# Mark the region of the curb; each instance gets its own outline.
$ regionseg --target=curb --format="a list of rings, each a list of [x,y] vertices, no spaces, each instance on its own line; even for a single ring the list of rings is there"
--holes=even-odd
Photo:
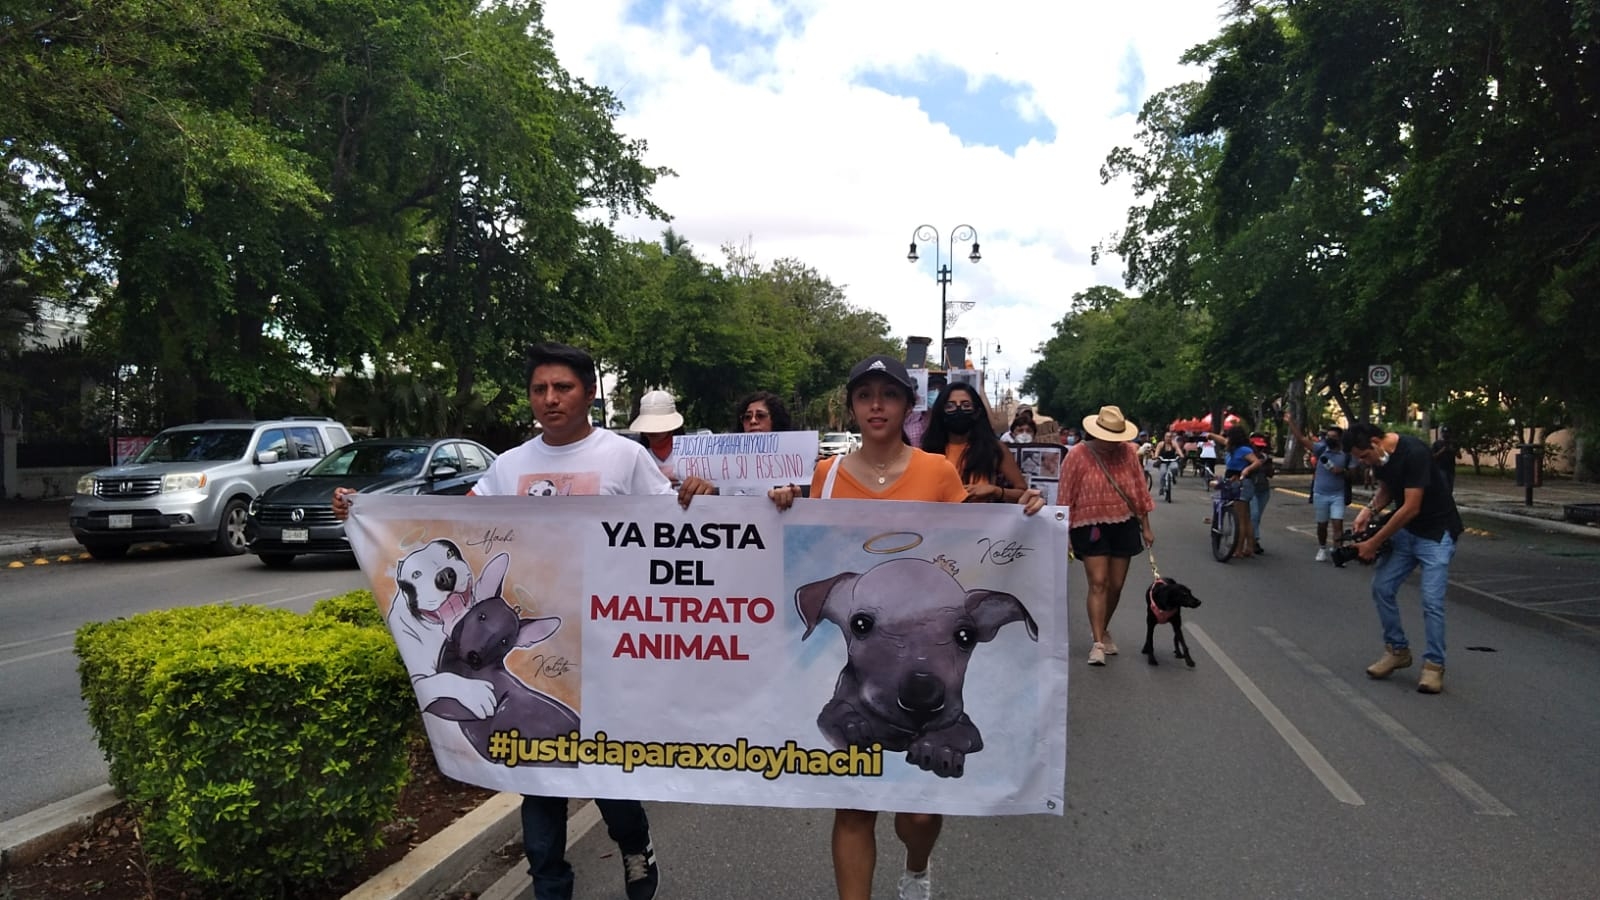
[[[344,896],[343,900],[427,900],[445,893],[489,854],[520,834],[521,824],[520,812],[522,796],[502,791],[433,837],[414,848],[404,857]]]
[[[7,543],[0,543],[0,560],[19,559],[26,557],[40,558],[69,553],[76,554],[82,552],[83,548],[74,538],[61,539],[24,541],[15,541]]]
[[[0,873],[14,866],[24,866],[84,836],[102,818],[121,803],[109,785],[103,785],[53,803],[0,824]]]
[[[344,900],[427,900],[445,893],[491,853],[520,835],[521,794],[503,793],[495,795],[344,896]],[[85,836],[99,820],[122,804],[108,785],[102,785],[0,824],[0,872],[26,865]]]

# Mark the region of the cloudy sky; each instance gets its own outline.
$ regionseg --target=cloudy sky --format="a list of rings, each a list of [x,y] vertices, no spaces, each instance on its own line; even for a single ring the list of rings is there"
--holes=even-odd
[[[546,0],[545,20],[566,69],[615,91],[627,107],[618,128],[649,143],[648,161],[678,172],[656,186],[655,198],[705,261],[720,263],[723,243],[747,244],[763,262],[796,257],[846,288],[850,302],[885,314],[896,337],[940,335],[934,243],[921,243],[916,265],[905,259],[914,230],[926,223],[940,232],[938,254],[948,260],[951,231],[970,224],[982,246],[982,262],[969,263],[970,241],[958,244],[949,300],[974,302],[948,329],[973,341],[972,358],[988,353],[992,378],[1019,382],[1074,293],[1097,283],[1121,286],[1122,265],[1113,257],[1091,266],[1090,249],[1122,225],[1131,196],[1124,183],[1101,185],[1097,170],[1112,147],[1132,143],[1138,108],[1153,92],[1206,74],[1177,62],[1183,51],[1216,35],[1222,26],[1220,0],[1129,0],[1102,4],[1019,0],[889,2],[882,0]],[[622,222],[621,230],[655,240],[662,223]]]

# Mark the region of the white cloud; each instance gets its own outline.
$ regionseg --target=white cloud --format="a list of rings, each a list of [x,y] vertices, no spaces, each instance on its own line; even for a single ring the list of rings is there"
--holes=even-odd
[[[973,266],[960,245],[949,299],[977,301],[949,332],[1003,347],[990,361],[1019,382],[1074,293],[1097,283],[1121,285],[1121,265],[1115,258],[1089,266],[1090,249],[1122,225],[1131,197],[1125,184],[1100,185],[1098,169],[1112,147],[1132,142],[1135,124],[1124,93],[1131,60],[1144,71],[1144,96],[1205,73],[1177,62],[1183,51],[1218,34],[1222,6],[1200,0],[1133,0],[1118,4],[1063,4],[1014,0],[905,4],[855,0],[653,0],[650,28],[631,23],[625,0],[546,0],[545,19],[566,69],[615,90],[628,104],[618,129],[650,143],[648,162],[676,170],[653,194],[704,258],[717,262],[720,244],[748,242],[761,260],[796,257],[847,287],[851,302],[884,313],[896,335],[939,335],[939,288],[931,273],[932,245],[919,248],[925,262],[914,267],[904,259],[914,228],[928,222],[943,232],[963,222],[977,227],[984,261]],[[879,72],[915,79],[938,66],[964,71],[970,84],[998,78],[1020,89],[1014,112],[1053,124],[1054,140],[1028,143],[1013,154],[964,140],[926,114],[914,97],[897,97],[857,83],[862,73]],[[648,240],[658,237],[662,223],[624,222],[621,229]],[[737,47],[727,45],[741,31],[750,39]]]

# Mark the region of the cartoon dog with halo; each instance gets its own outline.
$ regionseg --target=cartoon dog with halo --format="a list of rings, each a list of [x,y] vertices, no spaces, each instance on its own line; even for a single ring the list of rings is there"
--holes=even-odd
[[[978,589],[966,591],[957,580],[955,566],[941,557],[934,561],[909,558],[886,561],[861,574],[846,572],[801,586],[795,594],[796,608],[806,626],[804,641],[824,619],[838,626],[846,639],[847,661],[837,680],[833,696],[816,719],[822,734],[836,747],[881,745],[886,750],[907,751],[907,761],[941,777],[961,777],[966,756],[984,749],[980,732],[965,712],[962,692],[967,666],[978,644],[991,641],[1005,624],[1022,621],[1031,640],[1038,641],[1038,626],[1017,597],[1008,593]]]

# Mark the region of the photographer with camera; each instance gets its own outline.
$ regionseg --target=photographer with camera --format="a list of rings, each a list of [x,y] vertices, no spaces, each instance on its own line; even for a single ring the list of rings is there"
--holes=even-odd
[[[1331,530],[1334,541],[1334,551],[1338,550],[1343,541],[1345,513],[1348,505],[1346,495],[1348,486],[1347,471],[1351,464],[1350,455],[1343,450],[1343,430],[1336,425],[1325,428],[1322,441],[1312,441],[1303,431],[1292,413],[1286,411],[1283,418],[1290,428],[1296,443],[1316,459],[1316,469],[1311,490],[1315,516],[1318,548],[1315,560],[1320,563],[1330,560],[1328,538]]]
[[[1396,598],[1398,589],[1413,569],[1420,567],[1426,648],[1418,692],[1440,694],[1445,661],[1445,601],[1450,563],[1464,526],[1449,489],[1426,444],[1417,438],[1384,431],[1377,425],[1362,422],[1350,428],[1345,437],[1351,453],[1375,472],[1378,483],[1372,503],[1357,515],[1352,529],[1362,533],[1377,514],[1396,501],[1400,507],[1370,536],[1354,545],[1362,563],[1373,563],[1387,541],[1391,546],[1373,574],[1372,593],[1386,645],[1384,655],[1366,670],[1370,678],[1381,679],[1413,663]]]

